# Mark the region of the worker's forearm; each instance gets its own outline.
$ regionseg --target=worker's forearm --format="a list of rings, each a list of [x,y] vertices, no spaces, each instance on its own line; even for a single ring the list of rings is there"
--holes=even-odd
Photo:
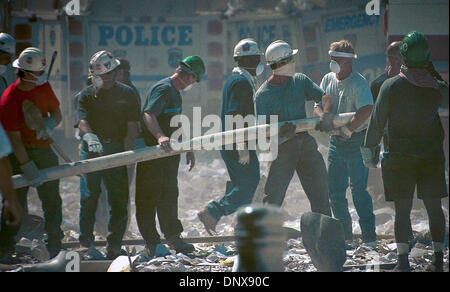
[[[92,131],[87,120],[81,120],[78,125],[79,131],[80,129],[80,135],[83,136],[83,135],[88,133],[92,133]]]
[[[333,113],[333,102],[331,96],[328,94],[326,94],[322,96],[322,100],[323,112]]]
[[[124,145],[125,143],[125,149],[131,149],[132,142],[139,137],[138,123],[136,122],[128,122],[127,127],[127,135],[125,138]]]
[[[320,106],[316,106],[314,109],[314,114],[315,116],[319,116],[320,117],[323,113],[323,111],[321,107]]]
[[[367,122],[367,121],[370,117],[371,113],[372,113],[373,105],[368,105],[359,109],[355,114],[355,115],[347,126],[349,130],[353,131],[357,129],[362,125]]]
[[[14,153],[17,159],[21,165],[26,163],[30,161],[30,159],[24,146],[21,139],[21,135],[20,132],[8,132],[8,136],[9,136]]]
[[[50,115],[56,122],[56,126],[58,126],[62,121],[62,114],[59,108],[58,110],[50,113]]]
[[[9,162],[7,157],[2,157],[4,158],[0,158],[0,191],[2,194],[4,200],[8,201],[12,201],[16,199],[16,195],[11,178],[12,174]]]
[[[144,123],[147,128],[152,134],[156,139],[166,136],[162,130],[159,124],[155,115],[151,113],[145,112],[144,115]]]

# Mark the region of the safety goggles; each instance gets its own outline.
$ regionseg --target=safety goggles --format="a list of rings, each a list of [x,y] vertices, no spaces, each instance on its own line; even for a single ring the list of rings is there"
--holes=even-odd
[[[277,67],[279,67],[283,66],[287,64],[293,63],[294,61],[294,55],[291,56],[282,60],[278,62],[277,63]]]

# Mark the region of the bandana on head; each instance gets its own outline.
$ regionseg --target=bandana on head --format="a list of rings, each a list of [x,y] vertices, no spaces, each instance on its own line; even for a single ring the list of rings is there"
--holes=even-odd
[[[356,59],[357,57],[357,55],[355,54],[342,52],[329,50],[331,51],[328,52],[330,56],[335,57],[339,57],[352,58]]]

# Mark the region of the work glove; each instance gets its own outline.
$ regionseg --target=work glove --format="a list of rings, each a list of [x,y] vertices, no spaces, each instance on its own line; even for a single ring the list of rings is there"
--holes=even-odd
[[[96,134],[90,133],[86,133],[88,134],[83,135],[83,141],[85,141],[87,143],[89,152],[99,153],[103,152],[103,147],[99,139]]]
[[[380,145],[376,145],[378,146],[370,147],[361,147],[361,152],[364,164],[367,168],[377,168],[377,165],[380,159],[379,160],[380,154]]]
[[[342,126],[344,127],[340,127],[327,132],[328,135],[333,136],[337,136],[338,139],[346,141],[346,140],[350,139],[353,133],[347,126]]]
[[[37,187],[44,183],[45,175],[39,170],[34,162],[35,161],[29,161],[29,162],[22,165],[21,164],[21,169],[25,177],[32,187]]]
[[[133,150],[137,150],[138,149],[147,147],[147,146],[144,139],[142,138],[138,138],[136,139],[131,143],[131,147]]]
[[[334,126],[333,122],[334,118],[334,114],[332,113],[327,112],[323,112],[320,118],[315,127],[315,131],[316,130],[323,132],[328,132],[334,129]]]
[[[250,161],[250,155],[249,150],[245,149],[246,150],[238,150],[239,159],[239,163],[243,165],[248,165]]]

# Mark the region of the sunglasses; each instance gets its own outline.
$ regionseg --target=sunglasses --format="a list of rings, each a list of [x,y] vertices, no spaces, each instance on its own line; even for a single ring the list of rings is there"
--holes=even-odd
[[[280,67],[284,65],[289,64],[294,62],[294,56],[290,56],[290,57],[284,59],[277,63],[278,65],[278,67]]]

